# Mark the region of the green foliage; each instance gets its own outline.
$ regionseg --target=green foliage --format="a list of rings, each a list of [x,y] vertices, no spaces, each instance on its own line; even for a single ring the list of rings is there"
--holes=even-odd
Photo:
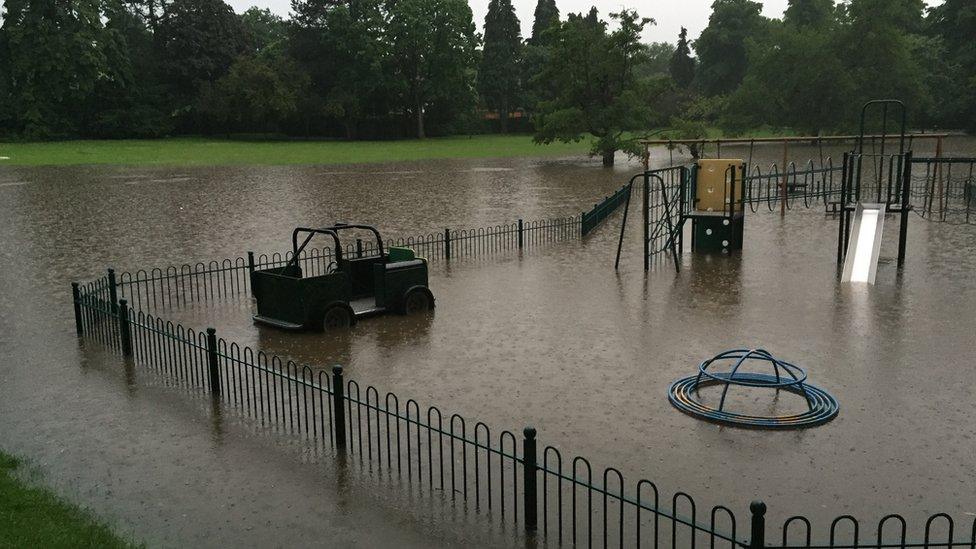
[[[640,78],[665,77],[669,77],[670,63],[675,53],[675,46],[666,42],[653,42],[655,43],[641,45],[645,51],[646,61],[640,64],[637,69],[638,74]]]
[[[358,0],[325,4],[317,0],[293,0],[292,7],[296,15],[291,35],[290,52],[310,78],[315,98],[304,105],[318,105],[319,113],[342,121],[347,138],[357,138],[359,126],[364,119],[376,113],[388,111],[386,91],[388,83],[388,71],[384,64],[389,56],[390,47],[384,35],[386,17],[381,0]]]
[[[202,114],[216,126],[231,132],[275,132],[279,130],[278,122],[295,114],[298,109],[299,99],[308,86],[308,80],[292,63],[284,62],[275,63],[258,57],[241,57],[231,67],[227,74],[218,80],[213,87],[206,86],[200,101]]]
[[[560,14],[557,6],[555,0],[538,0],[534,13],[534,18],[531,37],[528,42],[533,45],[540,45],[544,40],[543,33],[559,21]]]
[[[721,95],[734,91],[741,81],[747,67],[747,40],[759,38],[768,30],[768,21],[761,14],[761,3],[749,0],[714,0],[708,25],[694,44],[698,57],[698,70],[697,75],[699,86],[705,95]]]
[[[276,15],[267,8],[263,9],[252,7],[240,15],[243,26],[249,37],[253,53],[269,59],[274,59],[282,56],[286,43],[288,25],[280,16]]]
[[[169,5],[155,35],[160,73],[168,84],[173,108],[188,128],[206,129],[195,116],[194,108],[199,93],[204,86],[211,86],[226,73],[237,57],[251,48],[241,20],[223,0],[174,0]]]
[[[398,90],[398,102],[405,111],[411,113],[416,123],[416,137],[426,138],[425,119],[429,116],[448,118],[453,114],[470,109],[474,102],[474,63],[477,38],[470,8],[465,0],[398,0],[391,9],[388,32],[392,48],[392,75]]]
[[[516,105],[521,93],[521,56],[522,44],[519,21],[510,0],[491,0],[485,22],[484,46],[477,78],[477,88],[488,108],[499,113],[502,133],[507,133],[508,116],[511,109]]]
[[[649,104],[648,82],[638,77],[636,68],[647,61],[646,50],[639,41],[640,33],[651,20],[640,18],[636,12],[625,10],[610,16],[620,24],[617,30],[607,33],[607,23],[598,19],[593,9],[587,16],[573,15],[549,31],[550,44],[541,78],[551,83],[552,91],[537,107],[535,141],[543,143],[580,141],[586,133],[596,138],[590,154],[602,156],[605,165],[612,165],[615,152],[619,150],[635,155],[640,153],[637,136],[630,132],[646,130],[650,125],[652,113]]]
[[[921,46],[925,50],[923,65],[931,69],[928,80],[935,104],[933,115],[935,122],[950,127],[963,127],[976,133],[976,4],[969,0],[946,0],[943,4],[930,10],[926,23],[929,35],[933,41]]]
[[[691,56],[689,42],[687,38],[687,28],[681,27],[678,40],[677,45],[670,60],[669,71],[672,78],[679,88],[683,89],[687,89],[695,78],[695,60]]]
[[[81,509],[62,500],[47,490],[30,486],[18,477],[17,470],[22,467],[20,461],[0,451],[0,547],[95,548],[128,548],[136,546],[116,536],[106,525],[100,523],[90,514]]]
[[[77,105],[84,102],[95,89],[97,81],[107,68],[105,54],[100,45],[102,26],[98,0],[78,0],[68,9],[59,0],[7,0],[0,40],[5,50],[5,78],[7,113],[14,132],[32,139],[72,134],[78,130]]]

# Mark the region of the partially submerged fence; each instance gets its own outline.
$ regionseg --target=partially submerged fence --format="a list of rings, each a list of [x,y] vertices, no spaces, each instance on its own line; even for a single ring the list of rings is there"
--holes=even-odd
[[[587,458],[565,456],[555,445],[543,445],[529,426],[520,433],[494,429],[484,424],[345,378],[341,368],[301,364],[221,338],[213,328],[199,332],[134,307],[123,296],[125,285],[112,273],[84,285],[72,284],[77,335],[99,343],[123,356],[128,365],[138,365],[175,384],[210,396],[214,403],[245,421],[291,435],[340,455],[354,456],[392,474],[400,482],[426,490],[430,496],[465,501],[470,509],[502,523],[518,525],[530,544],[670,547],[746,547],[751,548],[976,547],[976,521],[958,526],[948,514],[936,513],[925,520],[921,542],[908,541],[908,520],[897,514],[883,516],[874,531],[865,531],[857,519],[847,514],[834,519],[819,536],[807,516],[788,517],[780,529],[767,532],[764,503],[754,501],[744,522],[730,507],[719,505],[701,510],[693,497],[682,491],[663,497],[655,483],[645,479],[627,482],[617,467],[595,469]],[[228,274],[238,272],[221,268],[213,270],[214,282],[177,293],[180,299],[219,299],[244,286]],[[143,303],[177,304],[166,285],[145,285],[139,294],[129,287],[129,297],[139,295]],[[317,252],[302,258],[311,269],[328,256]]]
[[[613,213],[619,207],[626,202],[632,191],[633,187],[633,179],[631,182],[617,190],[613,195],[604,198],[604,200],[596,204],[590,211],[581,213],[580,217],[581,221],[581,234],[584,236],[596,228],[599,224]]]
[[[976,158],[950,158],[912,157],[912,187],[916,213],[928,219],[953,224],[976,224],[976,179],[973,172],[976,167]]]

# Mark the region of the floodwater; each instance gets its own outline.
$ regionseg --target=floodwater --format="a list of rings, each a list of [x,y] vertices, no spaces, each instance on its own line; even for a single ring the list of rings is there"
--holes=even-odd
[[[195,327],[214,326],[223,337],[317,365],[345,364],[348,377],[501,429],[538,428],[540,443],[588,457],[597,466],[616,466],[628,479],[649,478],[667,494],[683,489],[705,505],[726,504],[742,516],[750,499],[766,500],[772,525],[793,514],[807,514],[819,522],[847,512],[871,521],[891,511],[916,517],[944,510],[966,523],[976,511],[973,357],[976,313],[976,227],[937,224],[911,217],[906,269],[898,276],[893,264],[896,224],[890,219],[875,287],[839,286],[834,265],[836,221],[814,210],[747,214],[745,250],[734,257],[683,256],[680,275],[667,262],[645,277],[638,254],[639,226],[630,225],[620,272],[612,270],[619,215],[582,242],[567,242],[526,252],[432,264],[431,283],[439,308],[426,320],[386,317],[364,321],[342,337],[283,333],[252,326],[246,304],[228,303],[184,309],[167,315]],[[340,220],[373,223],[392,236],[574,214],[625,183],[638,168],[633,162],[608,171],[585,159],[534,160],[433,161],[341,167],[183,168],[0,168],[0,290],[0,448],[30,458],[44,483],[96,512],[123,532],[152,545],[506,545],[511,534],[411,494],[377,490],[358,472],[317,456],[288,439],[217,423],[207,402],[160,384],[148,374],[126,375],[118,359],[74,338],[68,283],[100,275],[107,266],[128,270],[287,248],[292,227]],[[832,392],[840,402],[840,415],[827,425],[805,431],[765,432],[716,427],[681,414],[666,401],[668,384],[695,371],[698,361],[731,347],[763,347],[807,370],[812,382]],[[732,404],[781,410],[796,403],[766,404],[765,395],[752,393]],[[960,156],[976,154],[976,139],[952,139],[945,149]],[[756,147],[755,161],[778,162],[782,149]],[[793,147],[797,161],[819,155],[817,147]]]

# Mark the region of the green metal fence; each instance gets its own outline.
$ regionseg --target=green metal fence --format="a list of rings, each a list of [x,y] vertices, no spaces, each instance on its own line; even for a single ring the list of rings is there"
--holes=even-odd
[[[282,435],[298,437],[336,455],[354,456],[390,473],[398,482],[423,489],[429,496],[464,501],[470,510],[506,524],[517,525],[526,544],[638,547],[747,547],[751,548],[976,547],[976,520],[957,529],[953,517],[942,512],[930,516],[923,525],[921,542],[907,541],[908,521],[899,514],[888,514],[878,522],[876,532],[863,532],[859,520],[849,515],[839,516],[819,536],[806,516],[791,516],[767,543],[766,505],[754,501],[744,522],[729,506],[717,505],[700,511],[694,497],[682,491],[663,498],[654,482],[645,479],[627,482],[619,470],[610,466],[597,471],[584,456],[567,457],[554,445],[542,446],[535,430],[528,426],[519,434],[463,418],[344,377],[341,366],[302,364],[219,337],[215,329],[195,330],[132,307],[122,294],[122,284],[112,272],[88,284],[71,284],[77,334],[121,354],[128,364],[139,366],[181,388],[209,395],[214,405],[237,415],[243,421],[271,427]],[[221,288],[234,288],[231,282],[195,289],[191,299],[221,299]],[[159,296],[145,295],[147,302],[163,302]],[[148,286],[152,295],[161,286]]]
[[[625,203],[632,192],[633,184],[629,183],[619,189],[612,195],[604,198],[604,200],[598,203],[589,211],[580,213],[581,227],[581,235],[584,236],[593,230],[619,207]]]

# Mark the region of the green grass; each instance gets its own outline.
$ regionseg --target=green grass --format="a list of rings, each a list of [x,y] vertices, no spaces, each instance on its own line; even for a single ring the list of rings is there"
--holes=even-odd
[[[485,136],[437,138],[422,140],[378,141],[247,141],[198,138],[173,138],[153,140],[89,140],[19,143],[0,143],[0,157],[9,157],[0,161],[0,166],[8,165],[25,166],[107,164],[134,165],[270,165],[363,163],[433,159],[562,156],[584,154],[590,149],[588,140],[567,144],[535,145],[530,135],[506,136]]]
[[[124,548],[137,547],[114,534],[111,529],[97,521],[90,513],[66,502],[47,490],[30,486],[14,472],[23,466],[19,460],[0,451],[0,547],[90,548]]]

